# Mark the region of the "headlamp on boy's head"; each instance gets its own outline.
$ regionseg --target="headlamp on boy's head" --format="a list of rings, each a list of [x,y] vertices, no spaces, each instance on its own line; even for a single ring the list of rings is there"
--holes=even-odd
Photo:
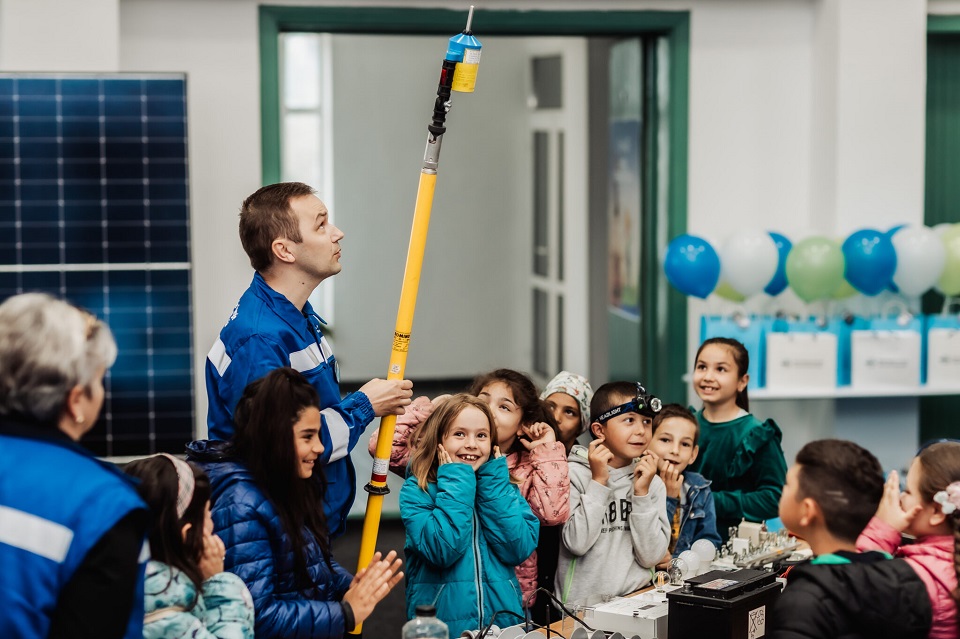
[[[648,417],[653,418],[662,408],[662,403],[660,399],[648,393],[641,383],[636,382],[637,394],[636,398],[628,402],[612,408],[606,411],[599,416],[597,420],[599,423],[604,424],[612,418],[618,415],[630,412],[635,412]]]

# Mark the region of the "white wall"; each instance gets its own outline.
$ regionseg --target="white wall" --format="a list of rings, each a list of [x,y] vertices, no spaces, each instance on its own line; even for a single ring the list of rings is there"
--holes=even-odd
[[[62,0],[0,0],[0,69],[7,71],[117,71],[119,60],[119,0],[85,0],[81,2],[70,2]]]
[[[472,377],[477,371],[503,366],[525,369],[530,349],[528,323],[519,323],[530,296],[525,284],[514,275],[529,271],[530,221],[530,143],[526,128],[527,66],[522,39],[486,38],[476,93],[454,93],[443,144],[406,375],[411,378]],[[334,179],[336,224],[346,233],[342,272],[337,277],[334,340],[343,379],[364,380],[386,374],[423,154],[445,45],[445,39],[339,35],[333,37],[334,135]]]

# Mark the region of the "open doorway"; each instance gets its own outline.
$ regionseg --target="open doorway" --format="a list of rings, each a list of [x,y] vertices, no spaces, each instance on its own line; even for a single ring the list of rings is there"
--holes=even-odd
[[[657,390],[680,397],[686,345],[686,308],[682,297],[669,290],[659,268],[666,238],[685,230],[687,14],[682,12],[494,12],[477,13],[473,29],[484,44],[476,94],[455,94],[444,141],[407,372],[412,379],[467,379],[480,371],[502,366],[527,371],[541,384],[562,368],[584,373],[598,385],[611,377],[656,379]],[[345,382],[384,375],[396,311],[421,158],[446,39],[460,30],[466,15],[442,10],[261,7],[264,182],[295,178],[316,184],[345,234],[344,271],[335,279],[336,292],[320,292]],[[290,66],[289,45],[299,39],[314,39],[320,58],[306,71]],[[611,255],[621,240],[629,240],[622,264],[625,285],[616,300],[611,294]],[[291,88],[302,92],[308,74],[318,87],[313,106],[291,108],[285,101]],[[291,157],[311,137],[320,158]],[[613,213],[628,213],[633,224],[612,229]],[[310,123],[296,134],[283,120],[290,116]],[[631,135],[633,146],[625,156],[613,152]]]

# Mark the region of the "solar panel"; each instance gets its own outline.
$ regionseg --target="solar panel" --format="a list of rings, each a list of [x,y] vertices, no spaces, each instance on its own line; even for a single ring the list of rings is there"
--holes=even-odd
[[[108,322],[118,341],[119,355],[105,382],[107,394],[100,420],[82,442],[96,454],[107,456],[140,455],[163,451],[180,452],[194,434],[186,106],[185,75],[179,74],[0,74],[0,300],[22,292],[44,291],[86,308]]]

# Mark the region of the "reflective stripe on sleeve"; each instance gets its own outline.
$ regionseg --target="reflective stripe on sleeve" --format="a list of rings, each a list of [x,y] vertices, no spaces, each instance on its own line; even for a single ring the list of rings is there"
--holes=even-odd
[[[222,377],[230,364],[232,360],[226,353],[225,344],[218,338],[206,357],[214,366],[220,376]]]
[[[344,457],[349,453],[349,447],[350,431],[348,426],[342,415],[332,408],[321,410],[321,413],[324,418],[332,443],[332,449],[329,461],[335,461]]]
[[[316,342],[301,350],[290,354],[290,366],[299,372],[303,372],[311,370],[317,367],[324,361],[320,349]]]
[[[0,505],[0,542],[46,558],[58,563],[63,563],[70,548],[74,534],[72,530],[62,525],[26,512]]]

